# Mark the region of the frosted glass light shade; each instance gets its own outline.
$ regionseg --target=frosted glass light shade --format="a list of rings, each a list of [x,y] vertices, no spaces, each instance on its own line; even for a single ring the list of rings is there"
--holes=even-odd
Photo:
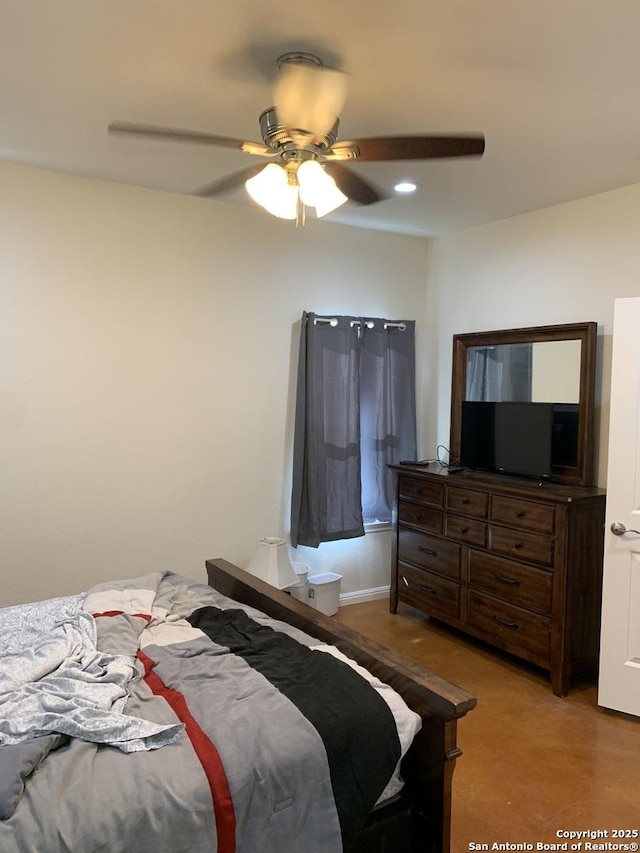
[[[349,199],[338,188],[334,180],[316,160],[309,160],[302,163],[297,170],[297,178],[299,186],[300,199],[305,205],[316,207],[316,216],[321,217],[345,203]]]
[[[244,183],[251,198],[273,215],[286,219],[297,219],[299,212],[298,196],[303,205],[315,208],[317,217],[321,217],[345,203],[349,199],[338,188],[334,180],[325,170],[320,163],[314,160],[308,160],[300,163],[296,173],[297,186],[290,183],[286,169],[275,163],[270,163],[255,176]]]
[[[270,163],[256,175],[244,183],[250,196],[271,214],[283,219],[295,219],[297,215],[298,189],[289,183],[286,171],[276,163]]]
[[[247,571],[278,589],[283,589],[298,582],[298,577],[293,568],[287,552],[285,539],[274,537],[266,537],[259,540],[256,550],[247,567]]]

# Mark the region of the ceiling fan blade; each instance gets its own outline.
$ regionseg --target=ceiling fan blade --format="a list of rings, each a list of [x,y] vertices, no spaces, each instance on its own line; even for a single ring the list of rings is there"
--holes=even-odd
[[[259,164],[230,174],[218,180],[213,182],[198,190],[194,194],[199,197],[208,198],[218,196],[243,186],[246,181],[253,177],[266,167],[264,164]]]
[[[108,133],[152,138],[165,141],[184,142],[234,148],[253,154],[264,156],[273,156],[275,152],[263,144],[209,133],[148,125],[119,121],[114,121],[108,127]]]
[[[347,196],[349,200],[361,205],[369,205],[387,199],[387,195],[350,169],[337,162],[325,162],[322,167],[334,180],[339,190]]]
[[[345,72],[305,62],[286,61],[281,63],[279,73],[274,90],[274,102],[279,122],[291,132],[301,131],[312,136],[314,141],[321,141],[333,127],[345,103],[347,91],[347,76]]]
[[[425,159],[481,156],[485,148],[485,141],[483,135],[467,135],[463,136],[396,136],[367,138],[336,142],[326,156],[332,159],[345,160],[354,159],[365,161],[419,160]]]

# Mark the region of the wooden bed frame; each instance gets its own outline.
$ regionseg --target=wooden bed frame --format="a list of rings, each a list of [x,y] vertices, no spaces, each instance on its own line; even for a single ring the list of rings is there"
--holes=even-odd
[[[209,585],[230,598],[258,609],[274,618],[284,621],[323,641],[337,647],[403,696],[408,705],[422,717],[423,725],[403,761],[402,772],[405,785],[399,800],[373,811],[352,853],[380,853],[392,851],[407,853],[450,853],[450,837],[452,777],[456,759],[462,754],[456,743],[457,720],[475,707],[477,701],[474,696],[358,633],[246,572],[223,559],[218,558],[205,561]]]

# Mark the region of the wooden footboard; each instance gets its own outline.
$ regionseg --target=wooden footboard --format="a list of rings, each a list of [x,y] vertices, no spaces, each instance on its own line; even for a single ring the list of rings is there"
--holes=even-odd
[[[456,759],[461,753],[456,744],[456,722],[476,705],[476,698],[458,687],[275,588],[223,559],[218,558],[205,561],[209,584],[224,595],[254,607],[277,619],[284,621],[325,642],[333,645],[365,667],[382,681],[392,686],[422,718],[423,726],[403,762],[402,771],[405,784],[402,802],[408,805],[403,818],[400,806],[374,813],[370,820],[374,830],[361,849],[370,853],[385,850],[397,849],[407,853],[450,853],[450,833],[452,777]],[[404,818],[402,846],[392,846],[394,815],[398,822]],[[377,847],[374,839],[376,831],[383,839]],[[407,824],[406,814],[411,814]]]

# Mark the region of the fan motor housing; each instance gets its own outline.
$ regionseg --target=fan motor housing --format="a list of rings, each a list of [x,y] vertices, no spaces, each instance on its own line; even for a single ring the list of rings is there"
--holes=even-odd
[[[274,151],[290,143],[296,143],[292,133],[303,136],[310,135],[306,129],[290,129],[281,124],[278,120],[275,106],[262,111],[259,119],[262,138],[265,144]],[[337,119],[334,125],[321,142],[313,144],[313,148],[328,149],[337,141],[339,123]]]

